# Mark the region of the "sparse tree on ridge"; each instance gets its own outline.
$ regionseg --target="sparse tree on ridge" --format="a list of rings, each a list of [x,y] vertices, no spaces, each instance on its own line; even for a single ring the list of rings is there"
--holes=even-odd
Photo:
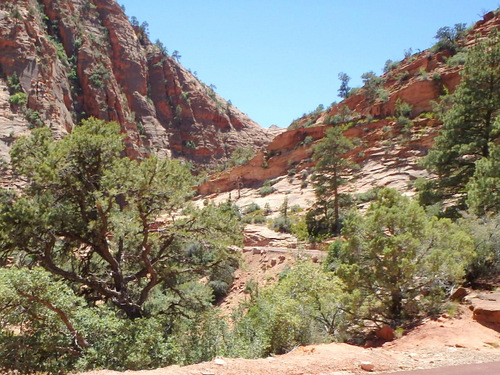
[[[341,72],[338,74],[338,78],[341,82],[340,88],[338,89],[339,97],[343,98],[344,99],[348,97],[351,89],[349,86],[350,77],[345,73]]]
[[[182,57],[179,53],[179,51],[175,50],[174,50],[172,54],[172,58],[174,58],[178,63],[180,62],[180,58]]]
[[[345,127],[341,126],[336,126],[326,130],[326,135],[316,146],[314,150],[314,158],[317,162],[315,168],[315,172],[312,177],[316,198],[316,203],[317,209],[312,211],[310,217],[316,213],[322,218],[312,220],[318,227],[312,232],[325,230],[330,233],[334,233],[338,234],[340,229],[339,212],[339,187],[346,182],[343,174],[350,168],[355,168],[356,164],[344,157],[346,153],[354,148],[354,142],[343,135]]]

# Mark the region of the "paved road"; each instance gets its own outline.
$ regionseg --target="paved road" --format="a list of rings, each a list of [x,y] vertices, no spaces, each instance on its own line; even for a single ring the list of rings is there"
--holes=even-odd
[[[421,370],[399,372],[387,373],[378,375],[500,375],[500,362],[494,362],[490,363],[487,363],[468,365],[455,366],[438,368],[433,369]]]

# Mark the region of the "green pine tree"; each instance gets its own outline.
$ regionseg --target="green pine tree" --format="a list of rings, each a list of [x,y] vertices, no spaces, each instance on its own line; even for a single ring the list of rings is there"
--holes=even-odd
[[[312,179],[316,197],[316,208],[309,213],[309,221],[310,233],[314,235],[325,231],[328,233],[339,233],[340,229],[339,213],[340,201],[339,187],[347,182],[345,176],[345,172],[349,169],[355,168],[358,166],[344,155],[355,147],[353,140],[347,138],[342,134],[346,129],[342,126],[336,126],[326,130],[326,135],[316,146],[314,150],[314,159],[317,161]]]
[[[490,156],[487,158],[483,158],[477,161],[474,175],[466,186],[467,196],[467,204],[470,210],[477,215],[482,216],[486,214],[494,214],[500,212],[500,145],[490,145]]]
[[[424,203],[433,203],[437,200],[455,198],[457,208],[465,208],[465,186],[474,174],[477,160],[490,157],[490,148],[492,144],[500,139],[500,130],[499,123],[495,121],[500,111],[500,36],[499,32],[493,32],[489,37],[479,41],[468,50],[461,83],[451,97],[453,104],[451,108],[444,113],[443,125],[434,147],[425,159],[423,163],[426,168],[437,175],[437,180],[426,184],[427,188],[422,193],[421,197],[432,196],[432,200]]]

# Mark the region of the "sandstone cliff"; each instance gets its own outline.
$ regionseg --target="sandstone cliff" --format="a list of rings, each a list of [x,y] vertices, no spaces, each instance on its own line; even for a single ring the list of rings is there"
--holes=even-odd
[[[376,185],[394,187],[404,191],[410,189],[411,181],[426,174],[418,165],[418,160],[426,154],[439,130],[440,124],[433,112],[432,101],[439,101],[439,96],[447,92],[453,92],[460,81],[460,72],[464,64],[459,55],[455,57],[448,51],[434,52],[427,50],[407,57],[380,78],[380,90],[384,96],[371,96],[368,85],[361,88],[340,103],[332,106],[323,111],[315,111],[293,122],[287,131],[278,136],[252,160],[245,165],[214,175],[198,189],[203,194],[208,194],[227,191],[244,186],[257,186],[266,180],[285,175],[293,175],[302,170],[301,176],[307,176],[308,170],[314,163],[312,159],[314,142],[322,138],[327,128],[339,124],[350,124],[345,136],[357,137],[362,143],[348,155],[360,164],[361,169],[356,174],[357,183],[351,186],[360,193]],[[477,22],[462,42],[463,47],[469,46],[492,30],[500,28],[500,16],[490,12],[481,21]],[[407,105],[403,120],[399,119],[402,103]],[[336,93],[336,88],[332,88],[332,93]]]
[[[258,148],[268,143],[272,135],[219,96],[163,51],[161,45],[151,43],[144,28],[130,23],[120,6],[113,0],[3,0],[0,6],[0,156],[6,159],[11,142],[31,128],[44,125],[51,128],[55,137],[60,137],[71,130],[82,118],[93,116],[106,120],[119,122],[126,136],[129,156],[140,157],[151,152],[188,160],[203,166],[221,164],[236,147],[250,146]],[[13,103],[11,99],[13,92],[7,81],[14,76],[19,77],[21,95],[25,95],[26,103]]]

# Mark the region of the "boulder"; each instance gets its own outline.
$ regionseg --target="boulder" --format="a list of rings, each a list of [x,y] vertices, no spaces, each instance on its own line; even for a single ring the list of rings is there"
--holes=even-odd
[[[500,292],[485,292],[468,298],[468,302],[470,303],[470,308],[473,312],[473,318],[481,323],[500,325]]]
[[[393,341],[395,337],[395,333],[393,328],[392,328],[388,325],[384,325],[384,326],[377,330],[375,332],[376,337],[383,340],[388,341]]]

